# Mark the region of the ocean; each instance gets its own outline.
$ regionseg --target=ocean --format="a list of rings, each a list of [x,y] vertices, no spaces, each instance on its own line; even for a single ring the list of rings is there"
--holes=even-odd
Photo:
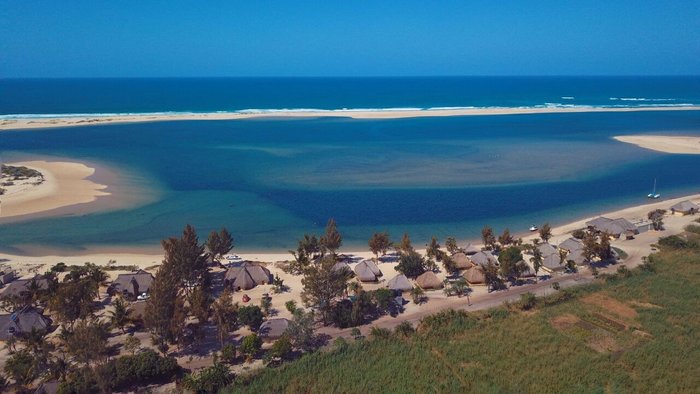
[[[408,231],[417,246],[426,243],[431,236],[476,239],[484,225],[523,233],[531,224],[562,223],[622,206],[644,203],[655,179],[664,198],[700,192],[700,156],[662,154],[612,140],[611,136],[629,134],[669,134],[700,135],[700,111],[651,111],[643,112],[568,113],[387,119],[352,119],[340,117],[214,121],[184,121],[87,126],[46,130],[0,132],[0,153],[4,160],[58,158],[85,161],[138,175],[140,187],[152,189],[158,197],[145,205],[101,213],[0,223],[0,250],[24,254],[39,244],[44,251],[139,246],[158,248],[158,240],[178,233],[187,222],[196,226],[202,238],[211,230],[225,226],[234,234],[238,251],[282,251],[293,248],[303,233],[321,233],[329,216],[337,220],[347,249],[366,248],[367,240],[374,231],[389,231],[395,240]],[[0,118],[46,115],[244,111],[277,111],[295,109],[358,109],[480,107],[536,107],[559,106],[618,107],[700,105],[700,77],[505,77],[459,78],[142,79],[0,80]]]

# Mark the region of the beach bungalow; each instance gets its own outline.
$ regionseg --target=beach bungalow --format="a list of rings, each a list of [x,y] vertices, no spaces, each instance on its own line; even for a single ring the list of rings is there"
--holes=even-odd
[[[451,256],[451,257],[455,264],[457,269],[463,270],[464,269],[468,269],[474,266],[475,265],[471,262],[466,253],[460,252],[458,252]]]
[[[143,294],[148,294],[155,277],[152,274],[142,270],[138,270],[137,272],[118,275],[108,288],[108,294],[113,296],[119,294],[128,299],[134,299]]]
[[[47,290],[49,283],[47,279],[41,275],[36,275],[32,278],[28,279],[21,279],[10,282],[4,289],[0,295],[0,298],[12,298],[16,297],[23,298],[29,296],[33,287],[39,290]]]
[[[470,285],[484,285],[486,282],[486,277],[482,267],[478,265],[464,271],[462,275]]]
[[[427,271],[416,278],[416,282],[418,286],[425,290],[430,289],[442,289],[444,285],[442,281],[439,279],[435,273],[431,271]]]
[[[566,267],[563,263],[562,265],[561,257],[558,252],[557,252],[544,256],[543,254],[542,267],[544,270],[551,273],[557,271],[563,271]]]
[[[0,285],[3,286],[7,285],[15,279],[15,275],[13,271],[4,271],[0,272]]]
[[[693,215],[699,212],[700,206],[688,200],[684,200],[670,207],[672,214],[680,216]]]
[[[27,306],[14,313],[5,315],[0,315],[0,340],[6,341],[12,337],[36,330],[48,331],[51,325],[51,320],[33,307]]]
[[[522,260],[517,264],[524,264],[527,268],[520,274],[519,278],[531,278],[536,276],[533,268],[529,265],[523,261]]]
[[[498,261],[496,257],[490,252],[486,251],[479,251],[478,253],[474,254],[471,258],[472,263],[477,264],[482,266],[486,266],[490,262],[495,265],[498,265]]]
[[[401,292],[413,290],[413,286],[406,276],[402,274],[400,274],[388,281],[387,286],[390,289],[396,292]]]
[[[623,235],[632,236],[639,233],[637,226],[629,221],[623,218],[611,219],[603,217],[600,217],[585,223],[589,228],[600,233],[607,233],[616,238],[618,238]]]
[[[260,326],[258,332],[261,338],[265,341],[273,341],[279,339],[286,331],[289,325],[289,320],[285,318],[274,318],[264,321]]]
[[[575,250],[583,249],[583,245],[582,241],[572,237],[570,237],[558,245],[559,249],[567,252],[571,252]]]
[[[466,247],[462,249],[465,254],[469,256],[473,255],[479,252],[480,250],[480,249],[471,244],[467,244],[467,246]]]
[[[537,245],[537,248],[540,252],[543,257],[548,256],[552,254],[557,254],[558,256],[558,251],[555,247],[548,243],[541,243]]]
[[[343,261],[339,261],[341,262],[337,262],[332,268],[333,271],[345,270],[346,269],[349,271],[351,271],[349,264]]]
[[[244,290],[248,290],[258,285],[268,284],[272,282],[272,277],[270,271],[261,265],[249,263],[243,263],[241,266],[228,269],[224,278],[224,285],[229,286],[235,291]]]
[[[377,266],[372,260],[363,260],[362,262],[358,263],[355,267],[354,271],[359,280],[363,282],[377,282],[378,278],[382,276],[382,273]]]
[[[570,252],[565,259],[566,262],[570,261],[574,262],[577,266],[583,266],[587,264],[587,260],[585,258],[583,254],[583,249],[581,248],[582,249],[577,249]]]

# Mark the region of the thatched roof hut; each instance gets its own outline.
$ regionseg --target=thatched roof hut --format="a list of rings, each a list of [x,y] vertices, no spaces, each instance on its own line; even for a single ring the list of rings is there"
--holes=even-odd
[[[440,289],[444,286],[443,282],[439,279],[435,273],[431,271],[427,271],[416,278],[417,285],[423,289]]]
[[[378,277],[382,276],[381,272],[373,261],[369,260],[364,260],[356,265],[354,271],[360,281],[365,282],[374,282],[378,280]]]
[[[557,248],[548,243],[541,243],[536,246],[537,248],[540,252],[543,257],[544,257],[548,256],[552,254],[558,254]]]
[[[451,257],[455,264],[457,269],[468,269],[474,266],[474,265],[464,252],[458,252]]]
[[[27,306],[9,315],[0,315],[0,340],[7,340],[16,335],[18,336],[29,333],[33,330],[48,331],[51,325],[51,320],[32,306]]]
[[[473,255],[479,252],[480,250],[480,249],[471,244],[467,244],[467,245],[463,250],[464,253],[469,256]]]
[[[266,268],[256,264],[245,263],[239,267],[231,268],[226,272],[224,280],[226,286],[231,286],[234,291],[241,290],[247,290],[259,285],[267,284],[271,283],[272,279],[270,272]]]
[[[558,253],[554,253],[546,256],[543,256],[542,265],[543,268],[550,272],[562,270],[567,267],[562,263],[561,257]]]
[[[480,285],[481,284],[485,284],[486,278],[483,269],[477,265],[463,272],[462,276],[466,279],[468,283],[473,285],[476,284]]]
[[[572,251],[567,255],[567,256],[565,260],[568,261],[572,261],[578,266],[582,266],[586,264],[587,263],[586,259],[583,255],[583,249],[577,249]]]
[[[337,262],[332,268],[333,271],[337,271],[346,269],[350,271],[351,271],[349,264],[343,261],[339,261],[341,262]]]
[[[387,286],[389,289],[397,291],[410,291],[413,287],[413,286],[406,276],[402,274],[400,274],[388,281]]]
[[[263,340],[275,340],[281,337],[286,331],[289,325],[289,320],[285,318],[275,318],[264,321],[260,326],[258,332]]]
[[[700,212],[700,206],[688,200],[684,200],[670,207],[671,212],[675,214],[683,215],[694,214]]]
[[[566,251],[571,252],[575,250],[582,249],[583,245],[582,241],[572,237],[570,237],[558,245],[559,248]]]
[[[131,297],[135,297],[144,293],[148,293],[155,277],[152,274],[142,270],[138,270],[137,272],[125,274],[119,274],[108,288],[108,294],[120,294]]]
[[[535,277],[535,273],[533,268],[532,268],[523,261],[522,260],[517,264],[523,264],[527,267],[526,268],[520,275],[521,278],[526,278]]]
[[[486,251],[481,251],[471,256],[470,260],[471,258],[472,263],[477,264],[482,266],[486,266],[490,262],[495,265],[498,265],[498,261],[496,257],[490,252]]]

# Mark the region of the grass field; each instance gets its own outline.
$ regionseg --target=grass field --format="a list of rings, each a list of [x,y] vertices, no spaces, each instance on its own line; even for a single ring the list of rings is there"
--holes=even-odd
[[[394,334],[387,339],[370,338],[328,351],[309,355],[276,369],[267,369],[253,376],[239,377],[229,392],[462,392],[466,391],[489,392],[700,392],[700,247],[692,243],[681,249],[664,248],[650,259],[650,263],[631,271],[625,269],[594,284],[558,293],[537,303],[531,310],[524,310],[518,305],[508,305],[486,312],[473,314],[445,312],[421,322],[416,333],[406,336]],[[697,240],[698,236],[688,232],[687,237]]]

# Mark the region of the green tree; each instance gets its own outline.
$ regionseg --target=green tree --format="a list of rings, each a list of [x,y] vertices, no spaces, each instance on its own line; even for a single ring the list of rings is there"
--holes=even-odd
[[[66,351],[69,354],[79,363],[88,366],[93,362],[106,361],[108,354],[107,342],[109,337],[109,329],[108,325],[99,321],[95,318],[90,319],[81,319],[74,325],[72,329],[65,329],[61,334],[61,338]]]
[[[410,293],[412,297],[413,303],[418,304],[422,303],[424,295],[424,290],[417,286],[415,286],[411,289]]]
[[[112,304],[114,309],[110,313],[110,320],[113,327],[119,329],[123,332],[125,332],[125,328],[129,321],[129,303],[121,297],[117,297],[115,301]]]
[[[260,307],[256,305],[250,305],[248,306],[243,306],[238,309],[238,319],[240,323],[248,326],[252,331],[256,331],[262,323],[264,318],[263,313]]]
[[[482,266],[484,272],[485,280],[486,285],[489,292],[493,290],[498,289],[502,287],[502,282],[498,274],[498,267],[490,261],[484,266]]]
[[[314,318],[313,313],[305,311],[301,309],[296,309],[286,331],[286,335],[289,336],[291,342],[294,347],[307,352],[314,350],[316,346],[314,332]]]
[[[453,237],[447,237],[445,241],[445,247],[448,253],[452,254],[453,255],[459,252],[460,248],[458,247],[456,239]]]
[[[444,255],[442,259],[442,263],[445,270],[448,274],[453,274],[458,272],[458,269],[456,263],[452,257],[450,256]]]
[[[397,246],[397,250],[403,254],[407,254],[414,251],[410,238],[408,234],[409,233],[404,233],[402,237],[401,241],[398,247]]]
[[[395,268],[395,270],[400,272],[410,278],[415,278],[423,273],[427,271],[427,263],[425,259],[421,255],[413,251],[406,254],[402,254],[400,258],[399,263]]]
[[[541,268],[543,264],[543,257],[541,251],[537,248],[536,247],[532,249],[533,253],[533,257],[529,259],[533,264],[534,272],[535,270],[536,280],[537,280],[538,273]]]
[[[347,287],[348,282],[352,276],[352,272],[348,269],[333,269],[335,265],[335,258],[332,256],[326,256],[317,263],[307,269],[302,280],[303,290],[301,294],[302,301],[308,306],[316,307],[321,313],[324,323],[328,323],[333,304],[335,299],[343,295]]]
[[[654,230],[659,231],[664,230],[664,227],[663,218],[667,210],[657,209],[656,210],[650,211],[647,216],[650,221],[651,219]]]
[[[246,361],[251,362],[257,352],[261,349],[262,341],[257,334],[254,333],[244,337],[241,341],[240,348],[241,353],[246,356]]]
[[[166,260],[160,267],[150,288],[149,293],[150,297],[146,302],[144,317],[144,324],[151,333],[156,344],[163,345],[167,343],[175,344],[183,332],[186,314],[183,297],[179,292],[182,283],[177,272],[178,267],[173,264],[172,261]]]
[[[492,228],[488,226],[485,226],[481,231],[482,242],[486,248],[486,249],[490,250],[494,249],[496,241],[496,237],[495,236]]]
[[[269,361],[275,359],[287,359],[292,354],[293,348],[292,343],[288,335],[284,334],[280,338],[275,341],[268,352],[265,358]]]
[[[223,347],[229,333],[235,328],[237,321],[237,315],[238,307],[232,301],[232,297],[229,289],[227,287],[212,304],[212,319],[217,328],[217,333],[220,344]]]
[[[320,244],[326,249],[331,252],[331,254],[335,255],[337,251],[342,245],[342,237],[337,229],[337,225],[334,219],[330,218],[328,221],[325,232],[325,235],[320,238]]]
[[[19,384],[24,386],[30,384],[33,380],[37,378],[40,372],[35,366],[35,360],[29,350],[23,349],[17,352],[16,352],[9,357],[5,363],[4,372]]]
[[[508,278],[516,278],[520,276],[522,272],[521,269],[523,268],[521,264],[519,264],[523,258],[522,254],[519,248],[515,246],[511,246],[506,248],[502,250],[498,257],[500,265],[500,272],[503,277]]]
[[[295,301],[294,300],[290,300],[286,302],[285,303],[285,308],[292,314],[294,314],[297,309],[297,306]]]
[[[187,390],[189,390],[195,393],[216,393],[220,392],[234,381],[234,377],[227,366],[220,363],[214,363],[212,366],[202,369],[197,372],[185,375],[182,381],[182,386]]]
[[[614,255],[611,247],[610,240],[610,234],[604,232],[600,236],[600,240],[596,248],[596,254],[600,259],[602,261],[607,261],[613,258]]]
[[[132,335],[129,335],[124,341],[124,342],[123,346],[125,350],[129,352],[134,356],[139,349],[141,345],[141,341],[136,337]]]
[[[205,243],[205,246],[209,253],[215,261],[220,261],[221,258],[228,253],[233,249],[233,238],[229,232],[226,228],[222,228],[219,233],[212,229]]]
[[[208,278],[207,255],[205,252],[205,246],[200,244],[194,227],[188,224],[184,228],[182,236],[179,238],[172,237],[161,241],[165,254],[163,265],[168,265],[175,279],[182,284],[187,284],[184,288],[185,293],[189,295],[190,289],[196,284],[208,285]]]
[[[369,247],[370,251],[378,257],[380,253],[384,256],[392,244],[389,235],[386,231],[381,233],[374,233],[368,242]]]
[[[197,285],[188,297],[189,309],[193,317],[196,318],[200,326],[207,323],[211,314],[211,306],[212,300],[207,288],[201,285]]]
[[[58,321],[72,325],[76,320],[88,318],[94,313],[96,306],[94,301],[97,295],[97,291],[91,279],[85,277],[81,278],[71,277],[70,281],[59,284],[55,293],[49,300],[48,308],[55,313]]]
[[[583,239],[583,243],[582,254],[586,261],[592,262],[593,258],[597,255],[598,249],[597,237],[594,233],[589,231],[586,234]]]
[[[440,249],[441,247],[436,237],[433,236],[429,245],[427,246],[426,251],[427,256],[430,260],[440,262],[443,260],[444,252]]]
[[[498,242],[505,247],[513,243],[515,241],[514,240],[508,228],[505,228],[503,232],[498,238]]]
[[[549,224],[550,223],[545,223],[539,230],[539,234],[541,239],[546,243],[551,239],[552,235],[552,230]]]

